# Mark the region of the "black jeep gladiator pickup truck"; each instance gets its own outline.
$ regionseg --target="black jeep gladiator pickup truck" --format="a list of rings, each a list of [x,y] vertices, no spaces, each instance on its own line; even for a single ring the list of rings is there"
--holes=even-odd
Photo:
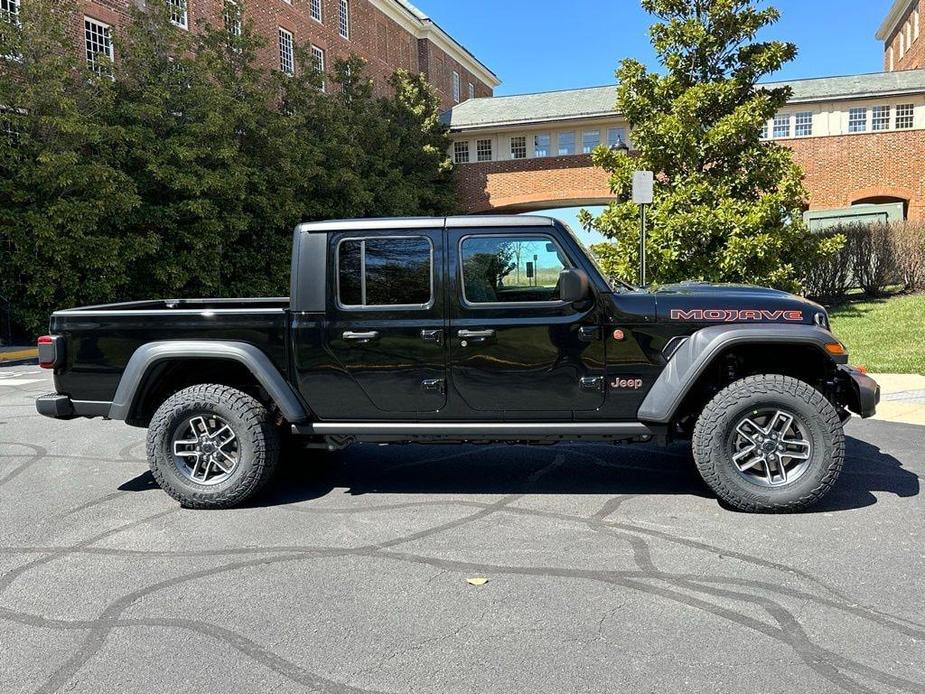
[[[730,506],[748,511],[795,511],[814,503],[832,487],[844,460],[843,423],[853,412],[865,418],[874,414],[880,393],[875,381],[848,366],[845,348],[831,333],[825,309],[800,297],[768,289],[688,283],[643,292],[604,275],[567,227],[554,219],[518,216],[335,221],[300,225],[294,233],[290,298],[144,301],[64,310],[52,314],[49,335],[39,339],[40,365],[54,370],[56,393],[37,399],[38,412],[53,418],[102,417],[148,428],[147,450],[152,472],[163,489],[189,508],[227,508],[252,496],[272,475],[282,442],[299,441],[307,447],[337,449],[355,442],[403,443],[498,442],[539,443],[582,440],[628,442],[692,440],[694,461],[707,484]]]

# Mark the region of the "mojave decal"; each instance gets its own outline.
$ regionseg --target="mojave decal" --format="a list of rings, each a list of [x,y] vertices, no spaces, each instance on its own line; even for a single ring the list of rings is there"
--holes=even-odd
[[[772,322],[780,321],[801,322],[805,319],[803,312],[798,310],[780,310],[738,309],[693,309],[689,310],[673,309],[671,313],[671,320],[688,321],[733,322],[755,321]]]

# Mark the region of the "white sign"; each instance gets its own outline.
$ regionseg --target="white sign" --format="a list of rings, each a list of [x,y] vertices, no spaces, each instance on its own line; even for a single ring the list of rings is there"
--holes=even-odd
[[[633,191],[632,195],[633,203],[640,205],[645,204],[652,204],[654,196],[654,174],[650,171],[635,171],[633,177]]]

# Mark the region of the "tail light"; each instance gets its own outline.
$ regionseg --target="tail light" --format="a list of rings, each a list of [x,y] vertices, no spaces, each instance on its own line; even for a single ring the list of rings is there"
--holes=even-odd
[[[59,359],[63,356],[63,347],[61,338],[56,336],[50,336],[47,335],[37,338],[39,366],[46,369],[54,369],[58,364]]]

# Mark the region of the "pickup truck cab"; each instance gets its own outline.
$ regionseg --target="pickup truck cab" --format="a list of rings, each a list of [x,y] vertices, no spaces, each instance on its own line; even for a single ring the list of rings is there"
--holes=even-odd
[[[63,310],[52,315],[49,335],[39,340],[41,366],[54,369],[56,393],[38,398],[37,411],[54,418],[101,417],[148,429],[148,458],[162,488],[187,507],[216,508],[238,504],[255,493],[272,475],[282,442],[299,441],[307,447],[338,449],[356,442],[396,443],[609,441],[614,443],[691,440],[695,463],[710,487],[733,507],[755,511],[788,511],[807,507],[830,489],[845,457],[842,424],[849,412],[870,417],[880,397],[876,382],[848,366],[846,350],[830,331],[825,309],[802,298],[766,288],[686,283],[646,292],[606,277],[564,223],[539,216],[336,220],[300,225],[294,233],[290,298],[145,301]]]

